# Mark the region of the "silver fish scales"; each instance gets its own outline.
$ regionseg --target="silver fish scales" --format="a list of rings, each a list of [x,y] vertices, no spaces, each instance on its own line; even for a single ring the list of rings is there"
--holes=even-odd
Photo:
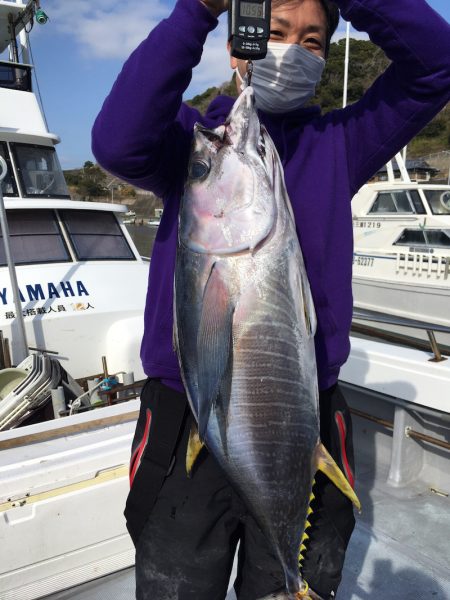
[[[337,470],[319,440],[318,393],[314,346],[315,312],[279,156],[266,130],[261,126],[255,109],[252,88],[248,86],[237,100],[225,124],[211,131],[196,125],[187,181],[180,211],[179,234],[175,277],[174,336],[184,382],[193,413],[197,420],[199,435],[219,463],[257,521],[277,554],[285,574],[287,598],[308,598],[307,586],[300,576],[298,562],[314,475],[318,468]]]

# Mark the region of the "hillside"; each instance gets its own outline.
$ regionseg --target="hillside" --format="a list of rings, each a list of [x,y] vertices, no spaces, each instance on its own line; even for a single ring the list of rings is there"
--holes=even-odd
[[[389,61],[381,50],[369,41],[350,39],[350,46],[348,104],[356,102],[381,73],[388,67]],[[316,97],[312,103],[320,105],[324,113],[342,106],[345,48],[345,39],[330,45],[330,53],[320,86],[318,87]],[[447,105],[444,109],[408,146],[408,156],[412,158],[433,154],[450,148],[450,105]],[[232,80],[219,87],[210,88],[187,103],[204,113],[210,102],[219,94],[237,95],[233,76]]]
[[[134,188],[109,175],[97,166],[87,161],[82,169],[71,170],[65,173],[73,198],[92,199],[120,202],[127,205],[136,212],[138,218],[149,218],[154,216],[154,209],[162,206],[159,200],[153,195]],[[350,44],[348,103],[356,102],[381,73],[388,67],[389,61],[381,50],[369,41],[351,39]],[[447,178],[449,168],[447,154],[436,158],[434,163],[427,157],[450,149],[450,103],[408,144],[408,158],[425,158],[429,163],[441,170],[440,177]],[[316,97],[311,103],[321,105],[323,113],[342,107],[345,46],[345,39],[331,45],[329,58]],[[212,100],[220,94],[236,97],[235,74],[230,80],[219,87],[212,87],[187,102],[203,114]]]
[[[112,202],[126,205],[128,209],[136,212],[136,220],[155,218],[155,209],[163,208],[161,200],[151,193],[134,187],[111,175],[103,169],[87,160],[81,169],[65,170],[64,174],[72,199],[77,200],[107,202]]]

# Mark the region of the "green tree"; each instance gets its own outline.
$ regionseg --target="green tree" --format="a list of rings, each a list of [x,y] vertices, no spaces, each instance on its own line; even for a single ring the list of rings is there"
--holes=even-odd
[[[105,187],[106,179],[106,174],[102,171],[98,165],[94,165],[91,161],[86,161],[83,168],[80,179],[77,186],[78,190],[78,193],[88,201],[92,198],[103,196],[105,195],[107,191]]]

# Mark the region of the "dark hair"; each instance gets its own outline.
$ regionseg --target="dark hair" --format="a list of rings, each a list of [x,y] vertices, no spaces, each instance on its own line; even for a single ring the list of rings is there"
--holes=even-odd
[[[335,32],[337,28],[339,23],[340,15],[339,9],[333,1],[329,0],[320,0],[326,16],[327,22],[327,30],[326,49],[325,53],[327,57],[328,56],[331,38]]]
[[[336,30],[338,26],[340,17],[340,13],[338,8],[336,4],[331,0],[319,0],[325,14],[327,23],[327,35],[326,42],[325,55],[328,56],[331,38]],[[291,4],[300,1],[298,0],[272,0],[272,7],[277,8],[285,4]]]

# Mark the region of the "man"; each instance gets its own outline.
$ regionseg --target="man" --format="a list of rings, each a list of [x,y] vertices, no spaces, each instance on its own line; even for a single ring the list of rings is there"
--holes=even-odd
[[[281,156],[319,323],[315,339],[319,381],[322,440],[353,483],[351,424],[347,407],[337,384],[339,370],[348,357],[352,304],[352,227],[350,199],[359,188],[400,149],[443,107],[450,97],[450,27],[422,0],[315,0],[273,0],[271,50],[267,60],[256,63],[252,82],[260,115]],[[216,17],[227,9],[227,0],[179,0],[169,18],[161,22],[127,61],[96,121],[93,131],[93,150],[99,162],[112,173],[163,198],[164,211],[152,255],[141,357],[149,380],[143,390],[130,470],[132,485],[126,511],[129,530],[136,544],[136,595],[139,600],[224,600],[236,544],[241,540],[236,591],[238,600],[256,600],[283,588],[284,578],[277,560],[258,527],[209,454],[203,453],[190,480],[185,474],[184,459],[191,420],[172,343],[172,309],[178,209],[186,176],[194,123],[199,122],[211,129],[224,123],[234,101],[224,96],[214,99],[204,117],[182,103],[182,95],[190,83],[192,70],[199,62],[207,35],[217,24]],[[330,40],[338,20],[338,6],[343,16],[385,50],[392,64],[357,104],[322,116],[318,107],[305,107],[320,77]],[[339,585],[346,547],[355,523],[349,503],[333,485],[318,476],[310,539],[301,572],[314,591],[323,598],[333,598]],[[244,78],[245,63],[231,59],[231,64]]]

